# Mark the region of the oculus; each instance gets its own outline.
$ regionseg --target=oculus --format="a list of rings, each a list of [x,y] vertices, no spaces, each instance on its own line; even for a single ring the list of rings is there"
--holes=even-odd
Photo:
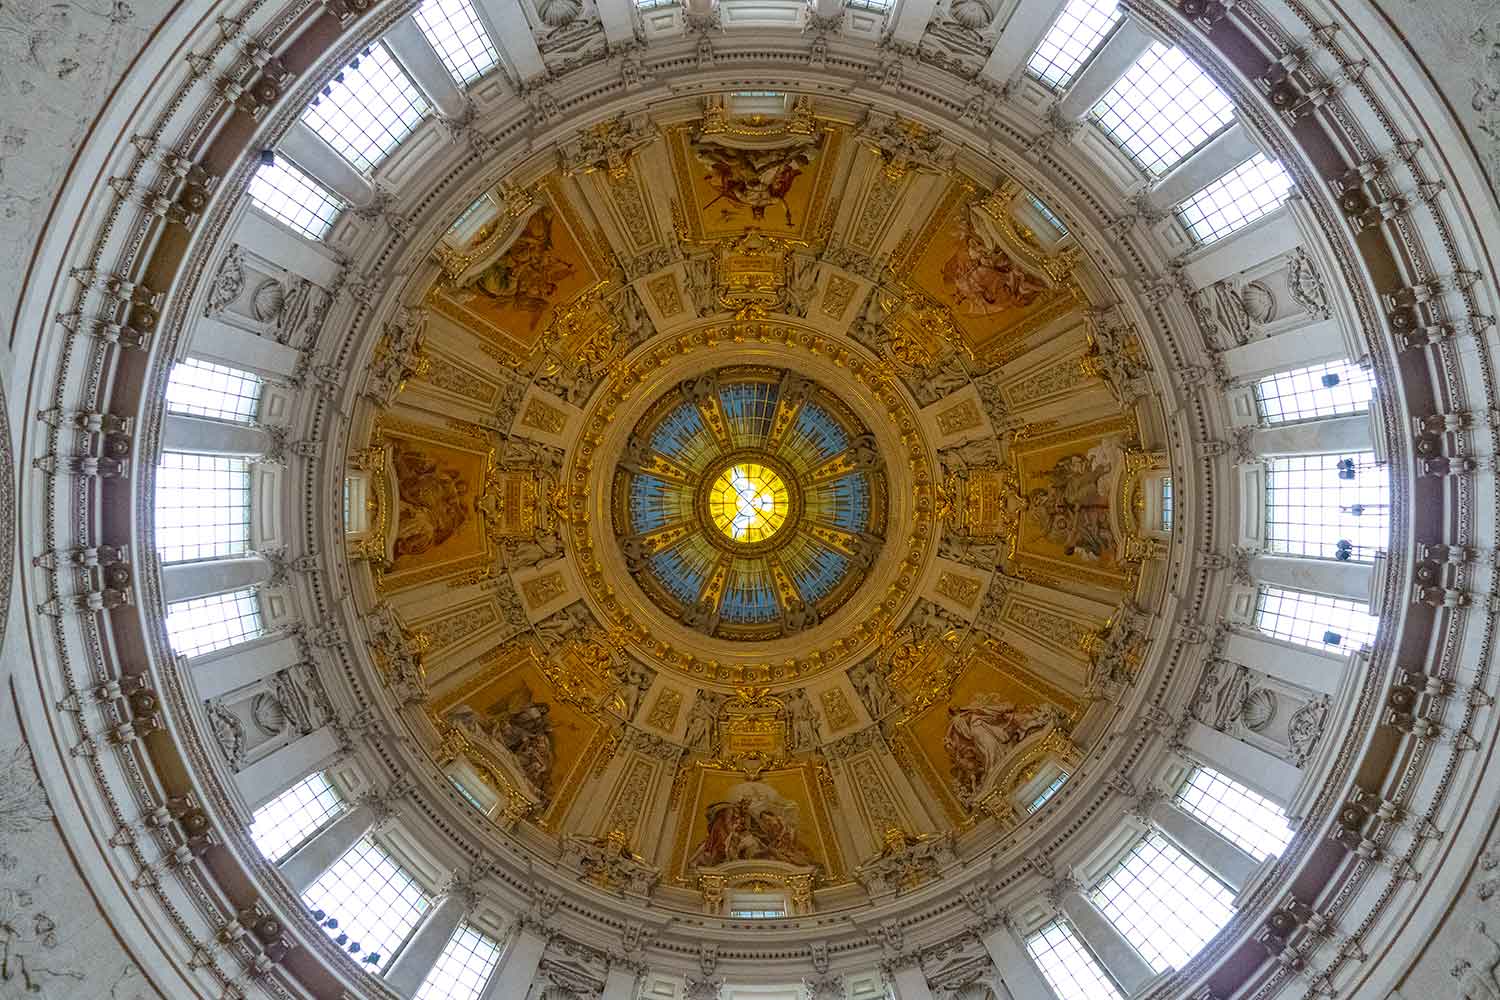
[[[735,365],[681,383],[656,401],[634,427],[614,476],[612,503],[614,530],[633,579],[658,607],[686,626],[707,635],[738,640],[772,639],[813,628],[840,607],[861,584],[882,549],[887,501],[883,461],[867,426],[827,388],[794,372],[768,367]]]

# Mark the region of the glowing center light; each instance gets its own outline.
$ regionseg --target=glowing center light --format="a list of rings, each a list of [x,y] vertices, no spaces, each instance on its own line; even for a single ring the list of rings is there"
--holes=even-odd
[[[787,516],[789,505],[788,489],[780,476],[768,467],[754,462],[742,462],[725,469],[717,478],[708,496],[709,511],[716,526],[726,537],[736,542],[752,544],[768,539],[780,529]]]

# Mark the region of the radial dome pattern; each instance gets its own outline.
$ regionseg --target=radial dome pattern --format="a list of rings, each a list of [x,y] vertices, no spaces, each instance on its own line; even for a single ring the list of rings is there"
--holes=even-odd
[[[748,640],[769,639],[810,628],[836,610],[858,588],[883,545],[886,499],[885,478],[873,435],[837,397],[814,381],[782,369],[739,367],[722,369],[685,383],[663,396],[635,426],[614,480],[615,531],[634,579],[658,606],[685,625],[713,636]]]

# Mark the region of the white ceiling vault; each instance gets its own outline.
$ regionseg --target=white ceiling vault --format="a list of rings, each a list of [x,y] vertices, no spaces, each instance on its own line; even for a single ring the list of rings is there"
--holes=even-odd
[[[1496,995],[1494,698],[1495,246],[1493,12],[1306,0],[1160,3],[709,0],[633,5],[624,0],[207,1],[192,8],[141,2],[0,11],[0,234],[12,321],[0,383],[5,415],[3,646],[13,703],[0,714],[0,894],[9,901],[0,984],[43,996],[818,1000]],[[773,470],[793,530],[760,546],[710,536],[709,485],[729,462]]]

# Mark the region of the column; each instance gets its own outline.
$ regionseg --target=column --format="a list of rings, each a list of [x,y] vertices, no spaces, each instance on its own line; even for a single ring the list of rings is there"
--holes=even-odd
[[[930,988],[918,964],[895,969],[892,974],[895,1000],[933,1000]]]
[[[1002,923],[982,935],[981,940],[998,975],[1010,993],[1013,1000],[1054,1000],[1051,990],[1032,960],[1011,929]]]
[[[635,40],[635,6],[633,0],[598,0],[596,7],[605,33],[607,45],[612,49],[622,45],[633,44]]]
[[[1148,191],[1147,198],[1151,207],[1166,212],[1255,155],[1259,150],[1242,124],[1237,122],[1189,156],[1164,176]]]
[[[299,117],[281,138],[277,148],[279,153],[284,152],[303,171],[321,183],[355,208],[367,208],[375,202],[376,193],[372,181],[331,147],[306,124]]]
[[[1058,906],[1075,931],[1093,953],[1103,967],[1128,997],[1156,975],[1149,964],[1076,885],[1065,889],[1058,896]]]
[[[1237,894],[1245,888],[1258,867],[1256,860],[1228,839],[1166,799],[1159,799],[1150,804],[1147,814],[1149,820],[1182,850],[1215,875]]]
[[[523,83],[546,72],[546,68],[528,22],[517,0],[476,0],[475,6],[484,18],[488,20],[492,38],[508,57],[519,81]]]
[[[185,451],[203,454],[243,456],[260,456],[268,450],[269,436],[264,428],[254,425],[171,413],[166,416],[163,427],[162,448],[168,451]]]
[[[387,986],[401,997],[413,998],[423,982],[436,963],[468,911],[472,898],[468,892],[448,892],[428,912],[410,938],[400,950],[383,978]]]
[[[892,37],[897,41],[905,44],[914,45],[920,40],[926,29],[936,7],[936,0],[903,0],[897,7],[897,17],[891,33]]]
[[[1331,318],[1312,322],[1295,329],[1229,349],[1220,355],[1226,374],[1233,378],[1252,379],[1278,372],[1349,357],[1350,351],[1338,321]]]
[[[274,378],[286,379],[295,373],[300,357],[300,351],[225,322],[215,317],[199,317],[193,322],[188,344],[185,354],[203,360],[222,364]]]
[[[252,812],[307,775],[321,766],[338,752],[340,745],[331,724],[307,734],[253,763],[235,775],[235,783],[248,809]]]
[[[1365,602],[1369,601],[1373,570],[1373,564],[1322,559],[1257,555],[1250,560],[1250,573],[1257,582],[1281,588]]]
[[[278,867],[281,875],[299,896],[372,829],[379,817],[376,807],[366,802],[355,805],[319,831],[296,851],[281,861]]]
[[[1323,418],[1304,422],[1275,425],[1254,430],[1249,444],[1255,454],[1262,457],[1360,452],[1373,450],[1374,442],[1369,416],[1365,414]]]
[[[1271,640],[1256,633],[1231,631],[1226,638],[1222,654],[1223,659],[1317,692],[1332,695],[1338,694],[1349,662],[1359,654],[1348,654],[1335,659],[1324,653]]]
[[[162,586],[164,599],[169,602],[185,600],[249,588],[269,580],[273,571],[270,563],[258,554],[249,557],[215,559],[166,565],[162,569]]]
[[[1082,120],[1092,108],[1150,47],[1155,40],[1144,28],[1127,15],[1119,27],[1100,47],[1092,58],[1074,79],[1058,103],[1058,117],[1065,121]]]
[[[1302,243],[1302,234],[1289,207],[1284,205],[1253,225],[1236,231],[1195,253],[1185,266],[1185,273],[1196,287],[1204,287],[1294,249]]]
[[[1052,25],[1064,3],[1054,0],[1020,0],[990,54],[981,72],[982,76],[998,84],[1007,84],[1018,75]]]
[[[532,920],[522,920],[518,925],[500,962],[481,996],[481,1000],[515,1000],[526,996],[532,984],[548,942],[546,932]]]
[[[1230,776],[1276,802],[1290,802],[1299,787],[1302,777],[1301,770],[1283,759],[1250,744],[1194,721],[1185,736],[1184,747],[1190,758],[1200,758],[1205,764]]]
[[[459,118],[465,113],[465,98],[453,81],[452,77],[413,16],[408,15],[393,26],[383,39],[412,80],[441,117],[449,119]]]
[[[295,639],[284,635],[270,640],[254,640],[192,658],[191,667],[193,681],[199,697],[204,700],[212,699],[246,686],[302,662],[302,655]]]
[[[620,962],[610,962],[601,1000],[636,1000],[639,974],[634,966]]]

